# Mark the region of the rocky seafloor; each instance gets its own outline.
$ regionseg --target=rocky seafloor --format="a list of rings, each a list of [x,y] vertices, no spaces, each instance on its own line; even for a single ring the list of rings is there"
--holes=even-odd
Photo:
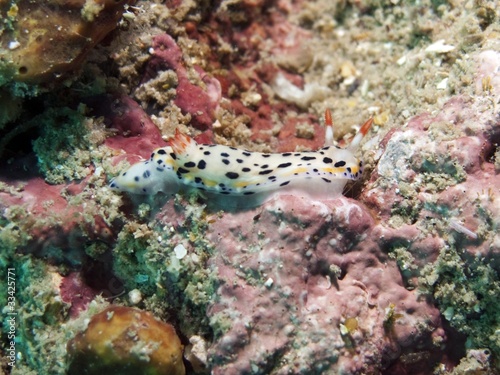
[[[496,1],[312,1],[270,0],[182,1],[108,1],[104,0],[31,2],[15,0],[0,4],[0,258],[2,281],[1,372],[7,374],[492,374],[500,373],[500,38],[499,7]],[[375,120],[358,153],[365,163],[363,179],[347,185],[344,195],[321,201],[283,194],[254,209],[224,211],[210,205],[202,194],[135,196],[117,193],[108,187],[109,181],[131,164],[148,157],[155,148],[165,146],[177,128],[202,143],[214,143],[263,152],[315,151],[324,144],[323,112],[332,109],[336,143],[345,147],[367,117]]]

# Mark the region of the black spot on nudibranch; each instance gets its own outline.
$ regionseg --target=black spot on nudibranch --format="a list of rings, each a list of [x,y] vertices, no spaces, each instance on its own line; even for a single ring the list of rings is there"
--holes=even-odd
[[[210,151],[204,151],[204,155],[210,155]]]
[[[230,179],[237,179],[239,176],[239,174],[234,172],[228,172],[224,175]]]
[[[261,169],[265,169],[269,167],[269,165],[267,164],[265,164],[260,167]]]
[[[324,178],[322,178],[325,182],[330,183],[331,183],[331,180]]]
[[[243,160],[241,159],[236,159],[236,162],[241,164],[242,162],[243,164]]]
[[[177,158],[175,153],[170,153],[170,157],[171,156],[173,160],[176,160]]]
[[[151,174],[149,170],[145,171],[143,174],[143,178],[147,178],[150,177]]]
[[[140,178],[137,176],[135,176],[134,179],[134,181],[138,182]]]
[[[206,162],[204,160],[200,160],[198,163],[197,167],[199,168],[197,169],[205,169],[206,165]]]
[[[177,171],[178,173],[182,174],[189,173],[189,171],[181,167],[179,167]]]
[[[157,151],[159,153],[157,154],[164,155],[168,153],[165,151],[166,150],[160,149]]]
[[[350,167],[347,167],[346,169],[350,174],[352,171]]]
[[[333,161],[332,159],[328,157],[324,157],[323,160],[323,162],[329,164],[333,162]]]
[[[316,158],[317,157],[309,156],[304,156],[300,159],[306,161],[312,160],[315,160]]]
[[[248,156],[246,157],[251,156],[251,153],[247,151],[245,151],[241,153],[243,154],[241,155]]]
[[[288,167],[292,165],[293,164],[289,162],[287,163],[283,163],[278,165],[277,167],[280,168],[284,168]]]
[[[222,161],[225,165],[229,165],[230,163],[231,162],[227,159],[222,159]]]
[[[247,191],[249,192],[245,192],[242,194],[247,195],[252,195],[255,193],[251,191]]]
[[[202,179],[199,177],[195,177],[194,182],[200,184],[198,183],[202,183]]]
[[[274,170],[271,169],[267,169],[269,170],[266,170],[259,172],[259,175],[265,175],[270,173]]]
[[[245,172],[249,172],[252,170],[250,168],[246,167],[242,168],[242,171]]]
[[[223,157],[229,157],[229,154],[227,153],[221,153],[220,155]]]
[[[187,162],[183,165],[187,168],[192,168],[196,166],[196,164],[194,162],[190,161],[191,162]]]
[[[293,154],[289,152],[285,153],[283,153],[282,156],[285,157],[290,156]]]
[[[285,186],[289,184],[290,182],[291,181],[286,181],[282,183],[278,186]]]
[[[262,156],[263,158],[267,158],[271,156],[270,154],[263,154]]]
[[[335,167],[342,167],[346,165],[346,162],[344,161],[339,161],[335,163],[334,166]]]

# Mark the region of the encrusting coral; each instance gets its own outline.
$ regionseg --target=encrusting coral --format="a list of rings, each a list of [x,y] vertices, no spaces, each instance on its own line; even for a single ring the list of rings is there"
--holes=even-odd
[[[8,76],[17,81],[36,83],[41,83],[60,77],[67,71],[79,67],[90,50],[117,26],[117,22],[121,18],[125,5],[132,2],[127,0],[82,0],[62,1],[56,0],[37,2],[26,0],[3,2],[11,6],[7,8],[2,4],[0,11],[5,22],[0,28],[0,60],[0,71],[3,76],[0,82],[0,88]]]
[[[182,357],[183,347],[174,329],[170,324],[157,320],[151,313],[133,308],[118,306],[112,306],[93,316],[84,332],[80,332],[68,344],[69,368],[67,373],[77,375],[81,374],[90,375],[114,374],[129,375],[143,374],[154,375],[185,375],[185,370]]]

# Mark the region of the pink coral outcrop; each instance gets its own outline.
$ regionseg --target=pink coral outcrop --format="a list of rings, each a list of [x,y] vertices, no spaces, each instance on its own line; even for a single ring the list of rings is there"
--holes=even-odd
[[[174,70],[177,75],[178,83],[176,90],[176,95],[174,102],[183,112],[191,114],[192,118],[192,125],[202,130],[210,128],[214,120],[214,112],[218,105],[221,98],[221,89],[220,84],[217,80],[205,74],[201,68],[196,69],[200,79],[205,83],[206,89],[202,88],[198,85],[191,83],[188,76],[188,72],[183,64],[182,57],[182,52],[175,42],[173,38],[167,34],[161,34],[153,38],[153,55],[146,68],[146,79],[154,77],[159,72],[169,69]]]
[[[374,373],[387,366],[403,354],[415,351],[440,352],[439,344],[445,339],[438,310],[416,291],[407,289],[396,263],[390,261],[379,240],[381,229],[364,205],[345,197],[323,202],[300,199],[293,196],[280,196],[270,201],[260,208],[240,213],[224,213],[209,227],[206,236],[217,250],[209,265],[217,271],[220,286],[215,300],[208,312],[217,337],[209,351],[209,362],[214,374],[233,374],[250,373],[254,367],[260,369],[260,373],[295,374],[325,371],[354,374]],[[171,220],[175,216],[167,206],[161,220]]]
[[[151,151],[155,149],[166,145],[159,130],[146,113],[134,100],[127,96],[123,95],[108,95],[94,97],[86,100],[87,104],[91,107],[93,116],[104,116],[106,125],[113,131],[116,132],[113,136],[107,138],[104,144],[113,149],[123,151],[130,156],[138,156],[144,158],[149,158]],[[138,161],[136,160],[129,160],[132,162]]]

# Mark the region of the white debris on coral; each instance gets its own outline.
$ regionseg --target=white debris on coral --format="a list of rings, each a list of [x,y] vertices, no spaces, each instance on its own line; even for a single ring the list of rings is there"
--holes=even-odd
[[[187,254],[187,250],[184,245],[180,244],[179,244],[174,248],[174,252],[177,259],[183,259]]]
[[[303,89],[301,89],[290,82],[282,73],[278,73],[271,85],[277,96],[286,101],[293,103],[302,108],[308,107],[312,101],[317,101],[322,100],[332,93],[328,87],[320,85],[317,83],[306,83]]]
[[[132,305],[136,305],[142,301],[142,295],[141,291],[137,289],[132,289],[128,294],[129,300]]]
[[[193,368],[196,373],[201,372],[206,368],[207,362],[207,343],[202,337],[197,335],[194,335],[189,338],[190,345],[186,346],[185,355],[186,360],[190,362]]]
[[[425,49],[425,52],[432,53],[446,53],[451,51],[455,49],[455,46],[449,45],[444,44],[444,40],[441,39],[430,45]]]

